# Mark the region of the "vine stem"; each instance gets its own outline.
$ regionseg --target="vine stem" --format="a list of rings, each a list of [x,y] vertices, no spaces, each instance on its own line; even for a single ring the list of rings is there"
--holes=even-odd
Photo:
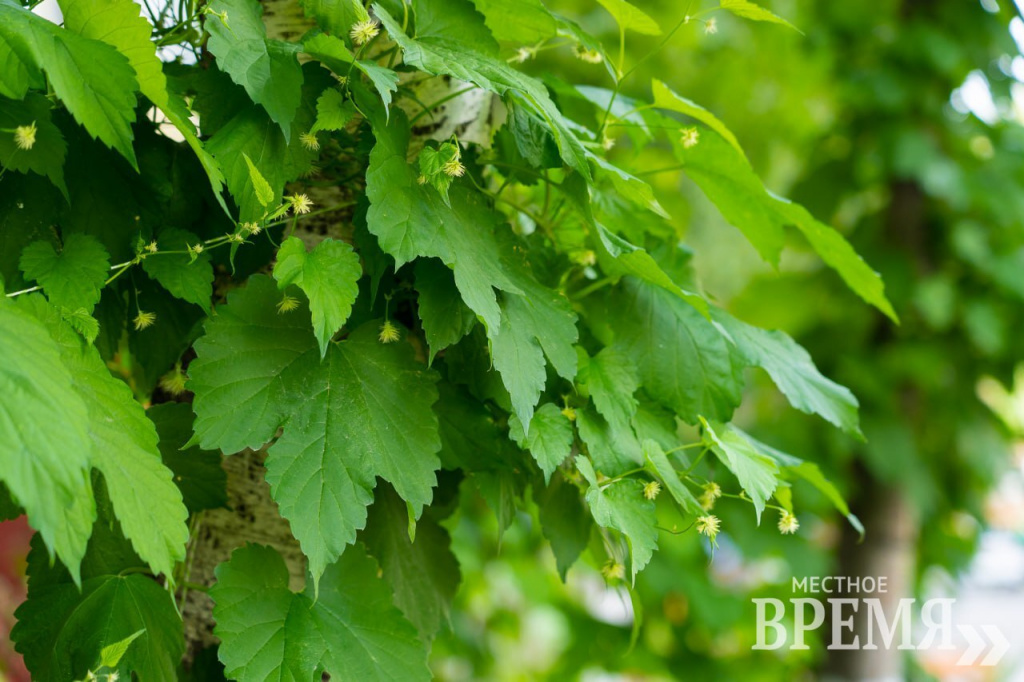
[[[616,482],[632,475],[646,471],[646,468],[640,467],[623,473],[611,478],[609,478],[599,483],[599,487],[603,488]]]

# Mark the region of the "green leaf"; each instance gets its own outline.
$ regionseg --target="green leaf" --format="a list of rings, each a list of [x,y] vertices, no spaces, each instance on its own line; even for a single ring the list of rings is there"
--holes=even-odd
[[[126,58],[111,46],[99,41],[82,37],[60,27],[43,18],[3,1],[0,5],[0,42],[19,46],[18,56],[24,65],[31,63],[30,71],[45,70],[51,86],[59,99],[91,135],[122,154],[138,170],[132,143],[133,138],[131,124],[135,119],[137,81],[133,69]],[[17,99],[25,93],[15,94],[8,92]]]
[[[109,273],[109,257],[103,246],[93,236],[75,233],[68,236],[60,252],[56,252],[49,241],[35,241],[23,250],[19,265],[27,280],[36,280],[52,304],[73,310],[83,308],[90,313],[100,298],[100,291]]]
[[[681,287],[669,276],[645,250],[630,243],[596,222],[595,224],[600,246],[598,253],[602,268],[609,276],[618,278],[624,275],[631,275],[656,285],[677,296],[691,305],[705,317],[709,314],[706,300],[698,294]]]
[[[605,347],[587,363],[585,376],[581,377],[597,410],[609,423],[613,423],[622,428],[628,428],[638,408],[638,402],[634,396],[640,386],[636,365],[630,355],[615,347]]]
[[[362,3],[357,0],[298,0],[306,16],[315,19],[320,28],[328,33],[339,36],[348,36],[353,25],[369,17]]]
[[[504,294],[501,303],[502,318],[500,327],[490,340],[493,362],[511,396],[514,411],[528,432],[534,409],[546,380],[545,355],[558,374],[568,381],[572,381],[577,371],[577,357],[574,346],[578,338],[575,313],[565,297],[537,283],[525,272],[510,268],[514,275],[514,282],[523,291],[523,295]]]
[[[262,105],[273,121],[280,126],[286,140],[290,139],[291,126],[300,103],[303,75],[297,59],[298,48],[292,44],[266,39],[266,30],[262,20],[262,5],[254,0],[214,0],[208,6],[211,13],[204,25],[209,34],[208,48],[217,59],[217,66],[231,77],[234,82],[244,87],[253,102]],[[227,25],[218,17],[211,14],[226,12],[228,19]]]
[[[794,407],[808,414],[817,414],[846,431],[859,435],[858,401],[848,389],[824,377],[814,364],[809,354],[790,337],[782,331],[768,331],[747,324],[716,308],[713,312],[713,319],[724,328],[736,344],[738,350],[748,364],[760,367],[765,370]]]
[[[226,508],[228,503],[227,490],[227,475],[221,464],[221,454],[216,451],[203,450],[198,447],[185,447],[192,436],[194,417],[190,405],[176,402],[154,405],[147,410],[147,416],[153,421],[159,437],[158,447],[164,464],[172,471],[174,481],[181,492],[185,506],[192,513],[208,509]]]
[[[739,154],[745,156],[741,146],[735,136],[727,126],[711,112],[692,101],[674,92],[660,80],[654,79],[652,83],[654,106],[672,111],[678,112],[696,119],[711,128],[736,149]]]
[[[61,360],[59,347],[39,321],[6,301],[0,300],[0,364],[0,478],[19,505],[25,509],[30,523],[78,579],[78,566],[85,552],[92,519],[69,526],[64,514],[80,510],[72,504],[77,499],[92,498],[88,479],[89,417],[85,403],[72,387],[72,375]],[[76,526],[84,532],[76,536],[73,532]]]
[[[758,451],[750,441],[731,425],[712,422],[701,418],[704,431],[705,442],[737,478],[740,484],[752,501],[759,522],[766,503],[778,485],[779,468],[774,460]]]
[[[347,77],[352,63],[370,79],[384,104],[385,119],[389,114],[389,108],[392,101],[392,93],[397,91],[399,78],[397,73],[391,69],[377,64],[369,60],[357,60],[341,39],[325,34],[318,34],[307,40],[302,46],[302,50],[321,62],[339,76]]]
[[[82,680],[88,672],[105,664],[117,671],[122,677],[171,682],[178,679],[176,671],[185,649],[181,620],[169,591],[151,577],[139,573],[141,564],[119,532],[113,519],[105,516],[95,524],[87,555],[82,564],[83,583],[80,590],[63,567],[50,565],[41,544],[34,541],[28,559],[29,590],[27,599],[16,612],[18,622],[11,634],[35,680]]]
[[[36,125],[35,142],[30,150],[19,149],[12,134],[5,132],[0,135],[0,166],[23,173],[31,172],[46,176],[67,197],[63,168],[67,149],[67,145],[61,132],[51,121],[51,103],[46,97],[32,93],[22,101],[0,99],[0,128],[12,130],[22,126]]]
[[[899,324],[899,318],[885,295],[882,277],[870,267],[837,230],[818,221],[801,205],[773,195],[776,207],[780,214],[793,223],[801,232],[825,263],[835,270],[848,286],[852,290],[866,302],[874,306],[895,322]]]
[[[440,446],[437,418],[430,407],[437,399],[436,376],[414,361],[412,348],[405,343],[383,344],[377,340],[377,322],[369,322],[353,332],[346,341],[331,345],[321,364],[318,343],[299,309],[282,315],[275,308],[281,297],[270,278],[254,275],[244,289],[234,292],[206,326],[206,335],[194,344],[198,358],[191,363],[189,388],[195,392],[196,438],[202,448],[236,452],[246,447],[260,448],[283,426],[285,432],[267,452],[267,477],[274,497],[308,558],[314,582],[355,538],[355,531],[363,526],[377,475],[390,482],[417,514],[431,500]]]
[[[214,273],[210,254],[205,252],[193,257],[186,253],[189,247],[200,243],[200,239],[193,233],[175,228],[168,228],[161,231],[157,239],[158,252],[147,256],[142,262],[142,266],[146,273],[175,297],[200,306],[208,315],[211,311],[211,299],[213,292]],[[160,253],[170,251],[177,253]]]
[[[662,481],[677,504],[688,514],[700,515],[704,513],[701,505],[681,480],[678,473],[669,460],[663,449],[655,440],[646,439],[642,445],[645,458],[656,474]]]
[[[325,91],[317,101],[317,118],[314,130],[327,130],[334,131],[343,129],[356,113],[355,109],[350,100],[345,100],[344,96],[337,90],[332,88]]]
[[[432,365],[435,357],[438,352],[456,343],[471,331],[477,320],[476,316],[462,300],[458,293],[451,270],[435,259],[422,258],[415,262],[415,287],[418,293],[418,311],[429,348],[428,364]]]
[[[599,178],[608,178],[619,195],[641,207],[646,208],[661,217],[667,219],[671,218],[654,196],[653,189],[649,184],[630,174],[599,156],[588,151],[587,155],[599,171],[594,175]]]
[[[695,425],[700,415],[719,420],[727,420],[740,402],[743,385],[742,364],[736,359],[728,341],[718,329],[691,306],[665,290],[648,283],[625,277],[610,304],[622,315],[613,320],[618,342],[634,358],[642,384],[651,396],[677,413],[685,421]]]
[[[625,536],[630,550],[632,580],[649,562],[657,545],[658,535],[654,502],[646,499],[643,493],[643,485],[639,480],[632,478],[621,479],[602,487],[590,461],[582,455],[576,457],[577,467],[590,486],[585,495],[595,522],[600,526],[617,530]]]
[[[720,7],[740,17],[750,19],[756,21],[762,21],[780,24],[788,27],[802,34],[802,32],[790,23],[760,6],[746,0],[720,0]]]
[[[312,252],[307,253],[305,243],[297,237],[289,237],[279,249],[273,273],[282,290],[291,284],[297,285],[308,296],[313,326],[320,348],[321,357],[326,355],[328,344],[348,319],[358,294],[358,281],[362,274],[362,268],[358,257],[347,243],[328,238],[316,245]]]
[[[601,473],[610,476],[617,475],[638,467],[643,461],[641,446],[634,430],[629,424],[610,423],[590,407],[577,409],[576,425],[581,439],[586,446],[592,462]]]
[[[451,540],[446,530],[428,515],[416,523],[415,541],[410,540],[408,506],[388,485],[378,488],[374,504],[370,507],[366,527],[359,537],[379,563],[385,578],[392,587],[395,604],[426,640],[432,639],[448,619],[450,605],[456,593],[460,580],[459,563],[450,548]]]
[[[497,40],[532,45],[554,36],[557,30],[556,21],[540,0],[473,0],[477,10],[483,15],[487,26]]]
[[[418,170],[406,161],[410,133],[404,113],[396,111],[396,116],[386,123],[378,111],[370,117],[376,139],[367,173],[367,196],[371,202],[367,217],[368,230],[379,239],[381,248],[395,259],[397,268],[417,257],[435,257],[452,267],[456,284],[466,304],[483,319],[492,335],[499,325],[501,315],[494,288],[518,294],[521,290],[506,276],[492,227],[501,221],[501,216],[488,206],[479,192],[469,190],[457,183],[450,190],[450,207],[434,189],[418,183]]]
[[[159,108],[184,137],[199,159],[209,179],[213,193],[226,213],[227,208],[221,196],[224,178],[216,162],[204,148],[190,119],[190,113],[183,99],[168,90],[161,60],[157,57],[156,46],[151,39],[153,28],[149,21],[141,15],[141,6],[131,0],[59,0],[66,29],[83,36],[109,44],[128,58],[137,78],[139,89],[153,104]]]
[[[99,322],[84,308],[78,308],[72,311],[67,308],[61,308],[61,318],[85,340],[87,344],[92,344],[96,339],[99,333]]]
[[[242,155],[248,167],[250,179],[256,197],[260,204],[265,208],[270,206],[274,199],[274,191],[247,154],[243,152]]]
[[[544,473],[545,481],[550,480],[551,475],[571,452],[574,436],[571,421],[552,403],[545,403],[533,414],[528,434],[524,433],[523,425],[517,416],[513,415],[509,422],[511,438],[522,447],[529,449]]]
[[[532,111],[550,126],[563,159],[567,165],[578,171],[589,180],[591,176],[584,149],[573,133],[570,125],[552,101],[545,87],[541,82],[521,73],[500,59],[467,47],[447,36],[437,35],[413,39],[404,34],[401,27],[378,2],[372,7],[391,37],[403,48],[405,63],[435,75],[446,75],[471,83],[502,96],[515,94]]]
[[[660,35],[662,31],[655,20],[638,8],[624,0],[597,0],[612,15],[623,30],[630,30],[647,35]]]
[[[244,682],[269,680],[308,680],[321,668],[332,675],[371,681],[430,680],[425,648],[413,628],[393,605],[387,585],[378,578],[376,566],[359,546],[353,547],[324,576],[322,589],[315,600],[307,593],[297,594],[289,591],[289,573],[282,558],[272,547],[249,545],[234,552],[230,560],[216,568],[217,583],[211,588],[216,624],[215,633],[221,641],[219,653],[228,677]]]
[[[172,473],[161,461],[156,430],[140,403],[135,400],[128,385],[112,376],[94,346],[82,348],[79,341],[64,346],[63,359],[71,371],[76,390],[88,407],[91,446],[90,463],[103,474],[113,507],[125,535],[141,558],[157,573],[171,577],[173,565],[185,557],[185,544],[188,540],[187,513],[181,494],[172,481]]]
[[[567,572],[587,546],[594,521],[583,503],[579,490],[559,474],[540,492],[539,507],[539,517],[543,534],[550,542],[560,576],[564,582]]]

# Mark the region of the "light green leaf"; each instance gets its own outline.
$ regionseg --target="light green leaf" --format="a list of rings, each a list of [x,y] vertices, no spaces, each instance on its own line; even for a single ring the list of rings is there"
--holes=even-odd
[[[195,344],[197,357],[190,366],[190,387],[195,393],[196,439],[203,448],[235,452],[247,447],[261,447],[283,426],[283,434],[269,450],[265,466],[272,493],[309,560],[314,582],[355,538],[355,531],[363,526],[377,475],[388,480],[416,514],[431,500],[440,446],[437,418],[431,408],[437,399],[436,376],[414,361],[412,348],[405,343],[383,344],[377,340],[378,322],[370,322],[354,331],[345,342],[331,345],[321,364],[318,344],[300,309],[279,315],[276,306],[281,297],[270,278],[254,275],[244,289],[234,292],[206,327],[206,335]]]
[[[469,48],[445,36],[432,36],[422,39],[412,39],[402,32],[400,24],[379,3],[374,5],[374,11],[390,35],[403,49],[405,63],[436,75],[446,75],[471,83],[502,96],[514,94],[519,96],[524,104],[550,126],[562,157],[566,164],[579,172],[589,180],[591,176],[584,149],[572,131],[570,125],[552,101],[545,86],[541,82],[521,73],[502,60]]]
[[[194,259],[184,252],[190,247],[199,243],[200,239],[190,232],[174,228],[161,230],[157,239],[158,253],[147,256],[142,263],[144,271],[175,297],[200,306],[208,315],[211,311],[211,299],[213,292],[214,273],[209,252],[199,253]],[[159,253],[162,251],[172,251],[181,253]]]
[[[658,534],[654,502],[646,499],[643,493],[643,484],[635,478],[625,478],[602,487],[590,461],[580,454],[576,459],[577,468],[590,485],[586,497],[595,522],[603,527],[615,529],[624,535],[630,548],[631,562],[631,577],[634,581],[636,574],[646,566],[657,547]]]
[[[60,252],[56,252],[49,241],[35,241],[23,250],[19,264],[27,280],[36,280],[52,304],[73,310],[83,308],[90,313],[100,298],[100,291],[109,273],[109,257],[102,245],[92,235],[76,234],[68,235]]]
[[[708,110],[692,101],[674,92],[660,80],[654,79],[652,83],[654,106],[684,114],[700,121],[712,129],[733,146],[739,154],[745,156],[741,146],[735,136],[724,123]]]
[[[551,475],[571,452],[574,437],[572,424],[556,405],[547,402],[534,413],[529,426],[529,433],[524,433],[523,424],[515,414],[509,419],[510,437],[522,447],[528,449],[542,469],[546,482],[550,480]]]
[[[596,409],[609,423],[613,423],[623,429],[628,428],[639,407],[634,395],[640,386],[635,363],[630,355],[613,346],[604,348],[589,361],[583,380]]]
[[[655,20],[638,8],[624,0],[597,0],[612,15],[623,30],[630,30],[647,35],[660,35],[662,31]]]
[[[317,118],[314,130],[329,130],[334,131],[343,129],[356,113],[355,109],[351,102],[344,99],[343,94],[334,88],[326,90],[317,100]]]
[[[802,32],[790,23],[760,6],[753,3],[748,0],[720,0],[720,7],[738,16],[756,21],[762,21],[780,24],[788,27],[802,34]]]
[[[705,442],[736,477],[743,489],[751,499],[759,522],[766,503],[778,485],[779,468],[774,460],[758,451],[750,441],[730,425],[714,422],[710,422],[702,417],[701,422],[704,428]]]
[[[557,30],[557,25],[554,18],[539,0],[473,0],[478,11],[483,14],[487,26],[497,40],[532,45],[554,36]]]
[[[438,352],[456,343],[471,331],[477,320],[475,315],[462,300],[458,293],[451,270],[436,260],[423,258],[415,262],[415,287],[418,293],[418,311],[429,348],[428,364],[432,364],[434,358]]]
[[[321,357],[325,356],[330,339],[337,333],[348,319],[358,294],[358,281],[362,274],[362,268],[358,257],[347,243],[328,238],[323,240],[309,254],[303,241],[296,237],[290,237],[281,245],[273,273],[282,290],[291,284],[297,285],[308,296],[313,326],[320,348]]]
[[[133,642],[145,633],[145,629],[141,629],[121,640],[105,647],[101,651],[100,662],[103,667],[116,668],[126,653]]]
[[[272,119],[280,126],[286,140],[290,139],[291,126],[300,103],[303,77],[297,58],[297,47],[291,44],[267,39],[262,17],[262,5],[254,0],[214,0],[208,6],[211,13],[204,26],[209,33],[208,48],[217,59],[217,66],[230,76],[234,82],[244,87],[253,102],[262,105]],[[228,25],[212,14],[226,12],[228,17]]]
[[[174,564],[185,557],[185,544],[188,540],[187,513],[181,494],[173,482],[171,472],[162,462],[158,448],[156,429],[126,383],[111,375],[94,346],[84,347],[76,340],[63,346],[63,362],[71,370],[75,389],[88,407],[91,446],[90,463],[103,474],[114,511],[126,536],[137,553],[156,573],[171,577]]]
[[[221,641],[219,656],[229,677],[240,682],[262,682],[266,680],[308,680],[320,669],[334,676],[349,676],[353,679],[384,682],[430,680],[425,648],[411,625],[392,604],[389,587],[377,577],[377,567],[359,546],[353,547],[324,575],[323,586],[315,600],[309,593],[295,594],[289,588],[289,573],[282,558],[272,547],[249,545],[234,552],[230,560],[216,568],[217,583],[211,588],[216,624],[215,633]]]
[[[642,445],[645,458],[655,473],[665,485],[672,497],[685,513],[699,515],[704,513],[700,504],[680,478],[678,473],[671,463],[663,449],[655,440],[646,439]]]
[[[588,150],[587,155],[599,171],[595,175],[599,178],[608,178],[619,195],[639,206],[646,208],[661,217],[670,219],[669,215],[662,207],[654,196],[652,187],[647,183],[621,169]]]
[[[622,314],[612,321],[618,341],[625,352],[631,354],[636,363],[642,384],[651,396],[674,411],[686,422],[696,424],[699,414],[721,420],[728,419],[740,402],[743,385],[742,364],[737,361],[727,339],[718,329],[691,306],[665,290],[649,283],[625,277],[611,302],[615,310]]]
[[[341,39],[325,34],[318,34],[306,41],[302,46],[302,50],[321,62],[339,76],[347,76],[352,63],[370,79],[383,102],[385,118],[389,116],[389,108],[392,101],[392,93],[397,91],[399,77],[395,71],[369,60],[357,60]]]
[[[135,119],[137,80],[128,60],[110,45],[80,36],[30,12],[3,1],[0,5],[0,43],[17,46],[17,55],[30,74],[41,69],[46,72],[50,85],[60,100],[93,137],[119,152],[137,169],[137,164],[132,144],[131,124]],[[25,93],[15,94],[9,93],[19,99]]]
[[[89,418],[85,403],[73,389],[71,374],[61,360],[59,347],[39,321],[6,301],[0,301],[0,365],[0,478],[19,505],[25,509],[30,523],[69,568],[77,583],[79,564],[85,553],[92,522],[91,515],[80,523],[69,523],[64,515],[81,509],[72,506],[76,499],[92,498],[88,476]]]
[[[255,196],[261,205],[266,209],[274,201],[274,191],[247,154],[243,152],[242,154],[249,170],[249,174]]]
[[[411,540],[409,534],[409,517],[406,504],[390,486],[384,485],[377,489],[374,504],[370,507],[366,527],[360,535],[368,550],[379,562],[385,578],[391,585],[396,605],[427,641],[436,635],[448,619],[450,605],[456,593],[460,580],[459,563],[450,548],[451,540],[447,531],[428,515],[416,523],[415,541]]]
[[[99,333],[99,322],[84,308],[78,308],[73,310],[63,307],[60,310],[61,318],[83,338],[87,344],[92,344],[96,339]]]
[[[298,0],[306,16],[315,20],[321,29],[331,34],[339,36],[348,36],[353,25],[369,17],[360,0]]]
[[[748,364],[758,366],[765,370],[794,407],[809,414],[818,414],[835,425],[853,434],[860,434],[857,399],[848,389],[824,377],[818,370],[808,353],[784,332],[763,330],[740,321],[721,310],[716,309],[712,312],[714,320],[725,328]]]

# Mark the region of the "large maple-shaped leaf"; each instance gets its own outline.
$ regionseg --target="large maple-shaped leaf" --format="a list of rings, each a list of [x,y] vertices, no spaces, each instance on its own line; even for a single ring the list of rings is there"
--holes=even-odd
[[[297,237],[291,237],[284,242],[279,251],[273,273],[282,289],[294,283],[308,296],[313,326],[320,348],[321,356],[325,356],[330,339],[347,320],[358,293],[357,281],[362,276],[362,268],[358,257],[349,244],[328,238],[316,245],[312,252],[307,252],[305,243]]]
[[[335,677],[382,682],[430,680],[425,648],[414,628],[393,605],[389,588],[378,576],[377,567],[359,545],[352,547],[325,573],[316,599],[309,591],[294,594],[289,588],[289,573],[281,556],[271,547],[249,545],[234,552],[230,560],[216,568],[217,583],[209,590],[214,602],[215,633],[220,639],[219,657],[224,664],[227,676],[240,682],[280,680],[310,681],[319,669]]]
[[[210,35],[208,47],[217,59],[218,67],[230,76],[234,82],[244,87],[253,101],[263,106],[272,119],[280,126],[286,139],[290,138],[291,126],[300,102],[303,77],[297,58],[298,45],[267,39],[262,17],[262,5],[254,0],[214,0],[209,6],[211,14],[205,26]],[[226,13],[227,23],[215,14]]]
[[[613,321],[619,342],[634,360],[643,385],[654,398],[677,413],[685,421],[695,424],[699,415],[726,421],[740,402],[743,385],[742,365],[735,356],[726,337],[693,307],[660,287],[631,278],[624,278],[622,288],[613,298],[613,304],[622,314]]]
[[[389,481],[414,510],[415,516],[431,499],[440,446],[437,418],[431,408],[437,399],[436,376],[414,360],[412,348],[405,344],[381,344],[377,338],[377,321],[363,325],[342,342],[330,346],[321,364],[318,344],[306,318],[305,307],[279,315],[276,306],[281,296],[271,279],[255,275],[246,287],[232,294],[229,301],[207,325],[206,335],[196,343],[197,358],[190,366],[190,388],[195,392],[196,438],[203,448],[232,452],[264,445],[282,425],[285,432],[267,453],[267,476],[273,495],[310,562],[310,572],[318,579],[327,565],[336,559],[364,525],[376,475]]]
[[[35,241],[23,250],[19,264],[27,280],[36,280],[53,304],[73,310],[84,308],[89,314],[100,299],[100,290],[108,276],[109,258],[106,251],[96,238],[85,234],[72,234],[67,237],[60,252],[55,251],[50,241]]]

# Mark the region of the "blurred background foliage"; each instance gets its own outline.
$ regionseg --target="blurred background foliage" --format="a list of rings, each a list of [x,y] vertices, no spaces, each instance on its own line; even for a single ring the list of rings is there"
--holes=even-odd
[[[966,568],[986,525],[1016,533],[1024,526],[1019,494],[992,498],[995,484],[1019,491],[1020,457],[1012,452],[1021,424],[1012,391],[1014,369],[1020,360],[1024,289],[1024,56],[1024,23],[1011,0],[905,0],[864,3],[781,0],[763,4],[802,30],[742,21],[698,2],[660,1],[640,4],[665,27],[694,14],[663,50],[644,62],[622,88],[624,95],[647,98],[652,77],[713,111],[733,130],[769,189],[798,201],[843,233],[882,275],[902,323],[897,327],[860,302],[794,236],[778,271],[770,267],[684,176],[669,150],[647,146],[629,126],[611,127],[615,153],[645,169],[683,242],[702,255],[694,261],[699,281],[711,298],[754,325],[783,328],[805,346],[825,373],[853,390],[860,400],[865,443],[791,409],[763,376],[736,421],[768,443],[821,464],[868,528],[864,543],[809,484],[794,485],[802,526],[797,536],[781,536],[770,521],[756,528],[745,505],[722,500],[715,508],[724,525],[717,553],[695,536],[663,533],[653,562],[637,579],[633,599],[622,585],[607,585],[598,565],[576,564],[562,585],[541,532],[534,503],[525,505],[501,540],[492,513],[469,497],[448,521],[465,580],[453,609],[452,630],[435,641],[433,663],[441,679],[809,679],[825,674],[857,678],[864,662],[824,657],[824,643],[805,651],[751,651],[756,632],[751,596],[791,597],[790,578],[808,575],[890,575],[890,585],[912,597]],[[540,50],[528,65],[558,92],[561,106],[583,122],[596,111],[564,82],[610,88],[604,67],[577,60],[566,48]],[[549,9],[573,18],[611,47],[619,40],[611,16],[590,0],[549,0]],[[897,660],[904,676],[925,679],[942,674],[942,661]],[[626,42],[626,68],[649,52],[652,41],[630,34]],[[662,525],[670,529],[678,520],[665,502]],[[634,632],[634,610],[643,620]]]

